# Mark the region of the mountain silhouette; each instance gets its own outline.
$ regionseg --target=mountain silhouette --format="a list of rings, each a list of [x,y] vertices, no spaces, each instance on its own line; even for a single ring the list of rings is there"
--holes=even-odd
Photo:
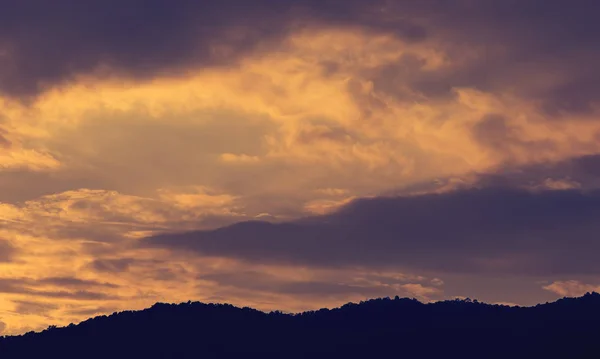
[[[76,325],[59,328],[53,326],[41,332],[0,338],[0,357],[5,358],[224,358],[475,358],[600,358],[600,293],[589,293],[579,298],[566,298],[532,307],[514,307],[487,304],[470,300],[452,300],[425,304],[413,299],[390,298],[374,299],[356,304],[350,303],[334,309],[324,309],[296,314],[286,314],[278,311],[267,313],[249,308],[240,308],[225,304],[207,304],[196,302],[173,304],[158,303],[150,308],[139,311],[128,311],[93,318]]]

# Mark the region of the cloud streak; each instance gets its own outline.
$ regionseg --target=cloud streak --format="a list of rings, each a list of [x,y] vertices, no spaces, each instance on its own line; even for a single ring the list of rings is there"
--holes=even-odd
[[[484,188],[410,197],[364,199],[355,201],[334,214],[288,223],[245,222],[216,230],[150,237],[144,240],[144,245],[186,251],[196,251],[199,255],[228,257],[257,262],[292,263],[324,267],[359,266],[447,272],[458,272],[535,275],[598,274],[600,269],[597,265],[595,233],[598,229],[595,220],[600,213],[600,195],[599,191],[583,192],[576,190],[530,192],[505,188]]]

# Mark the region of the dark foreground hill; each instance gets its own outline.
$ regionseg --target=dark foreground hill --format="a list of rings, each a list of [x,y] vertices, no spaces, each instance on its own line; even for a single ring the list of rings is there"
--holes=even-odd
[[[0,358],[7,358],[242,358],[486,358],[600,358],[600,294],[594,293],[578,298],[567,298],[533,307],[511,307],[456,300],[425,304],[409,299],[378,299],[355,304],[348,304],[332,310],[325,309],[293,315],[276,312],[268,314],[248,308],[199,303],[169,304],[157,304],[146,310],[124,312],[93,318],[79,324],[61,328],[50,328],[40,333],[32,333],[0,339]]]

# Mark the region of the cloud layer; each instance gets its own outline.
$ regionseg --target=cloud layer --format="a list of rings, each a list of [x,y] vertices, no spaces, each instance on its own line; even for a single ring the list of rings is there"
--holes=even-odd
[[[153,237],[143,240],[143,244],[197,252],[207,256],[222,256],[262,263],[295,263],[303,265],[323,267],[365,266],[375,268],[446,273],[461,272],[553,276],[591,274],[598,274],[596,233],[599,229],[596,220],[600,214],[600,192],[594,191],[585,193],[576,190],[544,191],[534,193],[523,190],[496,188],[486,188],[407,197],[366,199],[353,202],[334,214],[283,224],[272,224],[265,222],[246,222],[215,230]]]

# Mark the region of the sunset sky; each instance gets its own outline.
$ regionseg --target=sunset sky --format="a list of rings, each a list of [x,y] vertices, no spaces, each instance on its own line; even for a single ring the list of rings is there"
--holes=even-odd
[[[0,334],[16,334],[123,310],[146,308],[156,302],[206,301],[296,312],[384,296],[414,297],[422,301],[469,297],[488,302],[530,305],[600,289],[600,1],[589,0],[0,0]]]

